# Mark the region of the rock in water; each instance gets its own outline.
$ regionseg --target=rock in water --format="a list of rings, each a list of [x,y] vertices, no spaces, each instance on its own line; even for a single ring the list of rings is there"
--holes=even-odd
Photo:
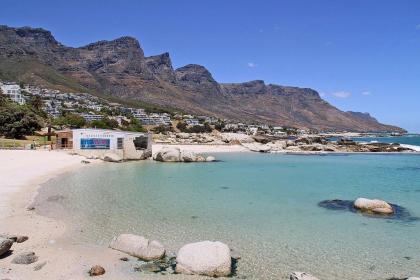
[[[177,162],[181,161],[181,152],[179,148],[174,148],[164,147],[156,154],[154,159],[157,161],[166,162]]]
[[[18,254],[12,261],[12,263],[19,264],[30,264],[35,262],[38,260],[38,256],[36,256],[34,252],[25,252]]]
[[[294,272],[290,274],[290,280],[319,280],[319,279],[311,275],[304,272]]]
[[[212,162],[216,161],[216,158],[213,156],[209,156],[206,158],[206,162]]]
[[[197,161],[197,155],[194,153],[190,151],[182,151],[181,154],[181,160],[185,162],[193,162]]]
[[[155,240],[151,241],[142,236],[139,236],[131,234],[122,234],[113,239],[110,244],[110,248],[121,251],[130,255],[147,261],[161,259],[165,254],[165,250],[162,244]]]
[[[192,243],[184,246],[180,249],[176,258],[177,263],[176,268],[176,273],[192,274],[203,275],[215,277],[220,277],[229,276],[231,273],[231,260],[230,249],[226,244],[219,242],[204,241],[202,242]]]
[[[111,162],[121,162],[122,160],[122,158],[118,155],[114,153],[106,153],[103,158],[104,161]]]
[[[366,212],[376,214],[382,214],[389,215],[394,213],[394,210],[392,206],[388,203],[382,200],[374,199],[358,198],[354,203],[354,207],[359,210],[363,212]]]
[[[1,256],[7,252],[9,251],[12,246],[14,242],[11,240],[6,238],[0,237],[0,256]]]
[[[105,270],[102,266],[96,265],[94,266],[90,269],[89,274],[91,276],[97,276],[105,274]]]

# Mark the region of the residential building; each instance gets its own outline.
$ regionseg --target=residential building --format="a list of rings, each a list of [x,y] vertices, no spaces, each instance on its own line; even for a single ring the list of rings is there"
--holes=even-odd
[[[0,83],[0,87],[4,95],[5,95],[11,99],[13,101],[21,105],[24,105],[26,102],[21,93],[21,89],[19,85],[12,83]]]

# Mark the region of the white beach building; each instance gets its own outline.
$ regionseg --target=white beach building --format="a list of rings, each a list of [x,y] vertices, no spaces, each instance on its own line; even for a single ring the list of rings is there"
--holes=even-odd
[[[4,95],[6,95],[13,101],[21,105],[23,105],[26,103],[21,93],[21,89],[19,85],[12,83],[0,83],[0,87]]]
[[[115,153],[125,160],[133,160],[142,159],[151,155],[152,143],[152,138],[150,133],[145,133],[113,130],[99,129],[73,129],[75,130],[59,131],[57,133],[57,149],[72,149],[77,153],[83,155],[100,157],[109,152]]]

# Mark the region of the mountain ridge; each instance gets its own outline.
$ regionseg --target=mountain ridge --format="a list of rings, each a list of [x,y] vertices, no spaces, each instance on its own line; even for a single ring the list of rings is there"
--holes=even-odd
[[[379,123],[376,119],[355,113],[341,111],[323,100],[314,89],[267,84],[262,79],[240,83],[218,83],[213,77],[210,71],[203,66],[195,64],[190,64],[174,69],[169,52],[146,57],[138,40],[133,37],[125,36],[112,40],[103,40],[80,47],[68,47],[58,42],[50,32],[41,28],[14,28],[1,25],[0,30],[0,77],[15,76],[25,82],[33,81],[61,86],[68,83],[94,92],[128,100],[135,100],[160,106],[175,108],[188,112],[231,119],[249,123],[256,122],[278,125],[324,130],[373,131],[405,131],[400,128]],[[4,65],[14,65],[17,69],[22,65],[27,65],[30,61],[49,73],[54,73],[55,79],[50,75],[38,73],[34,66],[16,70],[17,74],[10,74]]]

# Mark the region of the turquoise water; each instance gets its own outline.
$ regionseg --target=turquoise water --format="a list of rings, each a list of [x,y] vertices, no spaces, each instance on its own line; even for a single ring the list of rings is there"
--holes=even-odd
[[[390,137],[360,137],[350,138],[356,141],[363,142],[368,142],[375,141],[385,143],[395,143],[411,145],[420,146],[420,135],[416,134],[407,134],[409,135]]]
[[[38,198],[41,213],[66,220],[72,225],[69,234],[72,238],[106,246],[113,235],[125,232],[140,234],[160,240],[170,250],[176,251],[183,244],[206,239],[223,241],[242,255],[238,268],[238,275],[244,275],[249,279],[286,279],[290,271],[305,271],[325,280],[385,279],[393,276],[402,277],[420,274],[420,222],[412,222],[369,218],[356,213],[323,209],[316,204],[325,199],[354,199],[361,196],[384,199],[407,208],[413,217],[420,217],[420,156],[402,155],[298,156],[242,153],[216,155],[224,162],[191,164],[161,163],[148,161],[90,166],[51,181],[45,185]]]

